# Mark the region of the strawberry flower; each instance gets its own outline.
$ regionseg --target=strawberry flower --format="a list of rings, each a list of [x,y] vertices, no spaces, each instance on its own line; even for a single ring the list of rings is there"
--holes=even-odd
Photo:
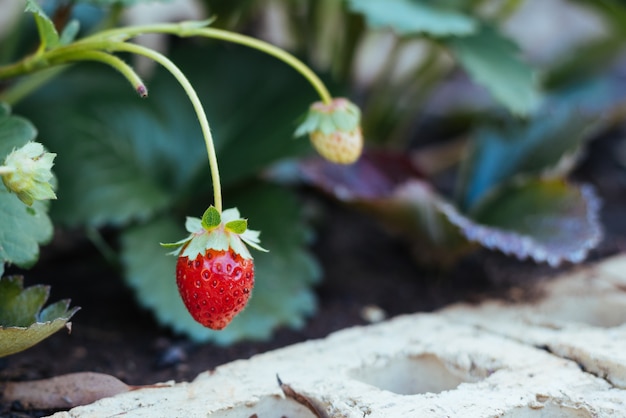
[[[4,162],[4,166],[0,167],[0,173],[4,184],[8,190],[16,194],[19,199],[27,205],[31,206],[35,200],[57,199],[51,182],[53,175],[51,171],[56,154],[52,153],[46,152],[42,144],[35,142],[29,142],[20,148],[13,150],[6,158]]]
[[[360,109],[346,98],[335,98],[328,104],[317,102],[312,105],[304,120],[296,130],[295,136],[301,136],[307,134],[318,153],[331,162],[342,164],[352,164],[360,157],[363,147],[363,138],[360,124],[361,114]]]

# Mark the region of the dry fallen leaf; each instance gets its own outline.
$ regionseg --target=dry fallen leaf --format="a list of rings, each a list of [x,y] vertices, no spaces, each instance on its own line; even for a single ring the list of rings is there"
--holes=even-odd
[[[0,402],[5,403],[19,401],[23,408],[44,410],[51,409],[68,409],[77,406],[89,404],[99,399],[130,391],[135,388],[125,384],[115,377],[105,374],[90,372],[81,372],[64,375],[42,380],[18,382],[10,382],[0,383]]]

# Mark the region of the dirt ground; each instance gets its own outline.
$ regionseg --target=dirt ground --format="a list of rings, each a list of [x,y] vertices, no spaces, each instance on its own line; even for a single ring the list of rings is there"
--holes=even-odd
[[[559,271],[542,265],[518,261],[495,253],[481,252],[465,259],[453,269],[445,273],[421,269],[414,263],[406,246],[374,224],[366,217],[320,198],[323,206],[333,214],[332,221],[319,231],[313,248],[324,268],[324,280],[316,289],[319,299],[319,312],[300,330],[280,329],[269,342],[243,342],[230,347],[218,347],[210,344],[195,345],[159,327],[148,312],[142,310],[134,303],[132,293],[125,286],[118,271],[104,261],[95,248],[84,238],[70,251],[44,249],[42,261],[27,274],[26,284],[44,283],[53,286],[50,301],[71,297],[73,306],[83,307],[73,318],[73,333],[60,332],[29,350],[0,360],[0,381],[40,379],[78,371],[96,371],[110,374],[131,385],[140,385],[172,380],[191,380],[199,373],[225,363],[305,340],[323,337],[336,330],[367,323],[362,314],[363,307],[375,305],[391,316],[407,313],[432,311],[452,303],[462,301],[476,302],[489,297],[504,298],[512,301],[542,297],[533,291],[533,283]],[[626,250],[626,170],[613,158],[625,133],[614,133],[590,144],[588,154],[573,177],[594,184],[603,200],[602,219],[607,233],[604,240],[588,259],[592,261]],[[27,417],[48,415],[51,411],[24,411],[19,404],[0,405],[0,417]],[[560,270],[573,267],[564,265]]]

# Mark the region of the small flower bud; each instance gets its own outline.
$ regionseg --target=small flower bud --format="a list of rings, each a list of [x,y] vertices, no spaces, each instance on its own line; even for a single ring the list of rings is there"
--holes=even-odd
[[[2,176],[2,180],[8,190],[16,194],[19,199],[27,205],[32,205],[35,200],[57,199],[50,181],[53,176],[51,170],[56,154],[52,153],[46,152],[42,144],[35,142],[29,142],[19,149],[14,149],[5,159]]]
[[[296,136],[300,136],[308,133],[311,141],[318,153],[331,162],[342,164],[352,164],[360,157],[363,147],[363,138],[360,123],[360,110],[356,105],[344,98],[336,98],[329,105],[318,101],[312,105],[304,121],[297,129]]]

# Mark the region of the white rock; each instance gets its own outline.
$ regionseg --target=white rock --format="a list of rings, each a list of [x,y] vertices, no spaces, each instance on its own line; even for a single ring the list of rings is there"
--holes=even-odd
[[[53,415],[57,418],[138,417],[202,417],[221,418],[244,417],[369,417],[477,417],[533,418],[538,417],[626,417],[626,357],[624,353],[626,326],[604,328],[596,325],[625,323],[626,293],[618,288],[623,284],[626,258],[621,257],[544,283],[545,298],[533,304],[508,305],[489,301],[480,306],[456,305],[437,313],[407,315],[377,324],[338,331],[324,339],[306,342],[223,365],[200,375],[193,382],[176,384],[170,387],[137,390]],[[566,318],[575,311],[569,300],[577,295],[586,295],[586,302],[571,323]],[[288,398],[276,382],[277,374],[287,386]],[[612,303],[603,304],[609,295]]]

